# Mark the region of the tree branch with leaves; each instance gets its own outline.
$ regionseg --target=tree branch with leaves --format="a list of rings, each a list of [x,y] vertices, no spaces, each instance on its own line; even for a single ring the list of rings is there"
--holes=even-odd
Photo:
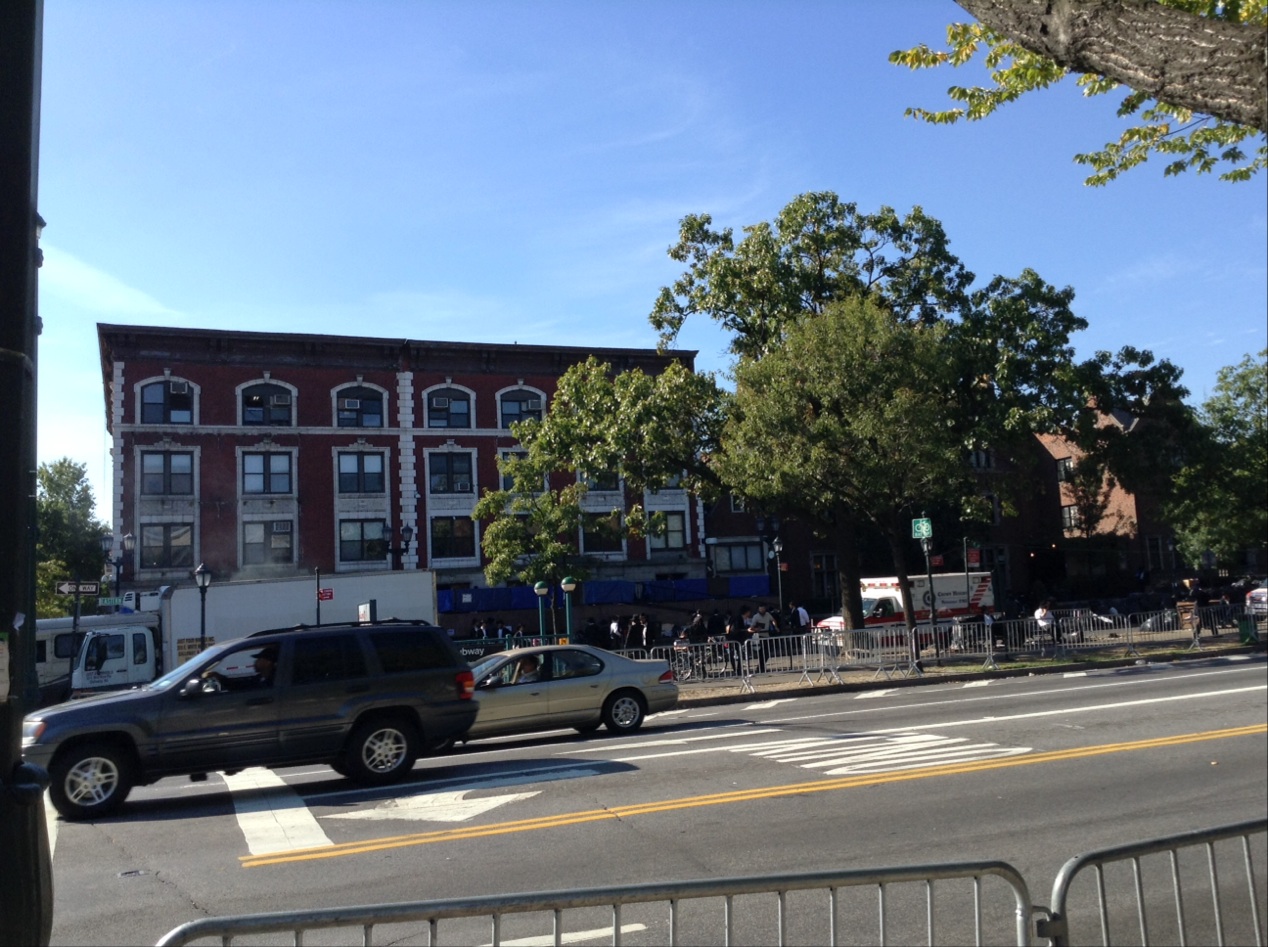
[[[1076,155],[1074,160],[1093,169],[1085,184],[1102,186],[1155,154],[1168,158],[1163,174],[1220,172],[1221,180],[1247,181],[1268,163],[1268,69],[1268,0],[1221,2],[1196,0],[956,0],[978,23],[952,23],[947,30],[947,50],[934,50],[924,44],[890,54],[890,62],[916,69],[965,66],[980,56],[992,84],[981,86],[951,86],[947,95],[960,105],[944,110],[909,108],[905,114],[937,125],[979,120],[1030,92],[1046,88],[1073,74],[1086,97],[1127,89],[1117,115],[1141,120],[1098,150]],[[1249,155],[1242,145],[1259,140]]]

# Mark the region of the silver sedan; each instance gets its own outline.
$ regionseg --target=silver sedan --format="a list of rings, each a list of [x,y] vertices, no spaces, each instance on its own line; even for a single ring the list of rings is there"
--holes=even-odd
[[[667,660],[631,659],[583,644],[516,648],[488,656],[473,667],[479,711],[466,739],[571,727],[585,734],[603,725],[612,733],[636,732],[648,714],[671,710],[678,702],[678,689]]]

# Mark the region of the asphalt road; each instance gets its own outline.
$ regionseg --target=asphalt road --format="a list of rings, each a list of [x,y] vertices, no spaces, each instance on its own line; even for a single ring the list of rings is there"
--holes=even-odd
[[[1261,653],[1082,673],[795,696],[752,695],[741,703],[693,703],[650,719],[641,733],[618,739],[565,733],[473,743],[449,756],[421,761],[412,780],[387,790],[357,790],[322,767],[273,773],[258,770],[198,784],[173,779],[136,790],[120,814],[95,824],[55,824],[55,944],[150,944],[177,924],[203,916],[767,873],[1001,859],[1021,870],[1037,903],[1045,903],[1059,866],[1077,852],[1268,814],[1268,666]],[[655,943],[665,935],[652,926],[628,932],[626,943]],[[846,914],[861,919],[876,912],[864,903]],[[1257,853],[1260,889],[1268,872]],[[919,903],[899,914],[921,916]],[[700,939],[713,929],[701,918]]]

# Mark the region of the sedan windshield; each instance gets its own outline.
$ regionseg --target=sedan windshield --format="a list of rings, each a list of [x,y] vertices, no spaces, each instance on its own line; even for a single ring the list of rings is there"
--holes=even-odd
[[[501,654],[497,654],[485,658],[472,667],[472,671],[474,679],[477,683],[489,676],[501,663],[505,661],[505,656]]]

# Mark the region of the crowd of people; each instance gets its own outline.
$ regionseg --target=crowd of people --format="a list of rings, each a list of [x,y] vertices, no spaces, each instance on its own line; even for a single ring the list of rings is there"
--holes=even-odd
[[[669,645],[676,639],[684,639],[693,644],[703,644],[712,640],[736,643],[787,634],[798,635],[808,633],[812,624],[810,614],[800,602],[790,602],[787,611],[778,615],[765,603],[725,610],[714,608],[707,614],[702,610],[694,611],[684,624],[665,624],[642,612],[608,618],[587,617],[575,637],[578,642],[615,651],[646,650]],[[467,637],[475,639],[522,639],[537,633],[526,630],[523,623],[515,625],[496,617],[488,618],[477,617],[472,623]]]

